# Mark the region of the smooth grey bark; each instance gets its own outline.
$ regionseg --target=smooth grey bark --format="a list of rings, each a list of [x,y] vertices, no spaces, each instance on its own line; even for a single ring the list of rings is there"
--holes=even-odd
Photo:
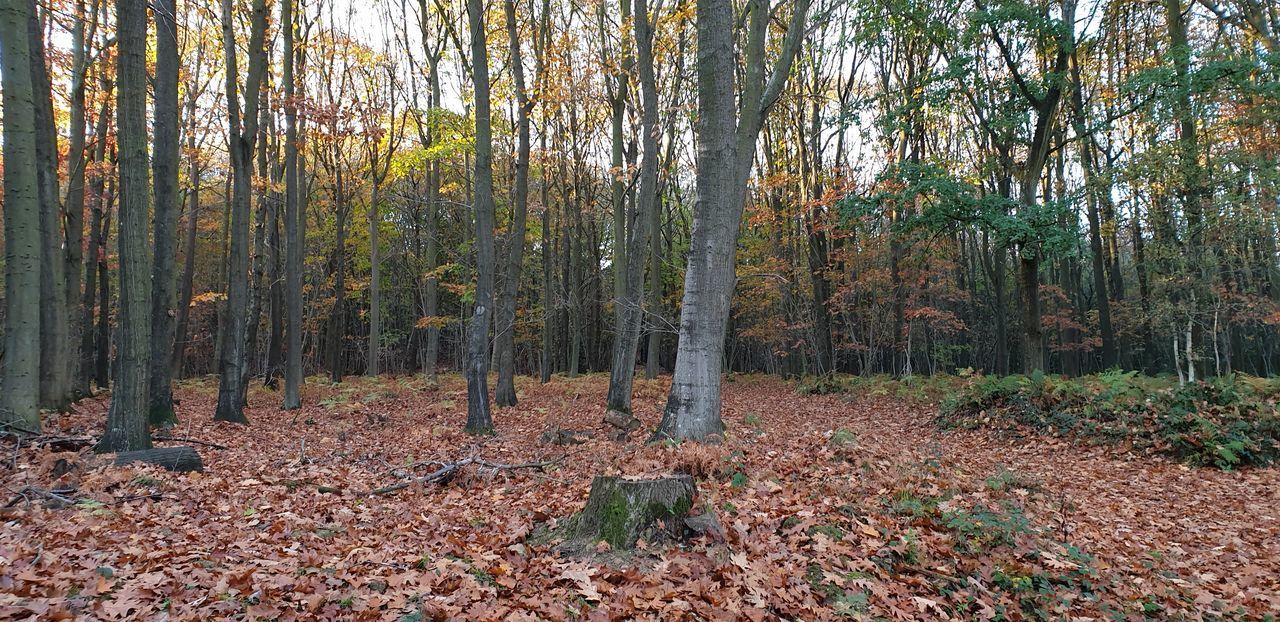
[[[3,63],[3,122],[5,262],[5,321],[3,370],[0,391],[0,422],[10,429],[29,434],[39,434],[41,422],[38,407],[41,315],[38,298],[32,295],[40,287],[40,208],[36,166],[35,104],[27,23],[33,16],[34,2],[17,0],[0,4],[0,59]]]
[[[487,383],[489,347],[488,340],[492,314],[495,263],[494,240],[494,212],[492,172],[492,137],[490,113],[490,90],[483,0],[466,0],[470,31],[472,77],[475,99],[475,193],[474,197],[477,282],[473,312],[467,337],[465,369],[468,398],[468,415],[465,430],[471,434],[491,434],[493,430]]]
[[[658,193],[657,180],[658,158],[658,96],[653,54],[653,31],[649,21],[647,0],[634,0],[634,22],[641,97],[641,159],[634,219],[628,228],[630,233],[625,256],[630,259],[620,277],[625,279],[622,296],[615,301],[615,335],[606,406],[609,412],[632,417],[631,401],[637,352],[641,329],[645,263],[641,260],[649,240],[652,216],[657,210]]]
[[[179,146],[179,105],[178,101],[179,57],[176,21],[176,0],[152,0],[156,26],[156,53],[154,86],[153,151],[152,168],[155,204],[152,270],[150,401],[148,424],[154,427],[171,425],[177,422],[172,393],[173,370],[168,363],[175,337],[176,247],[179,194],[178,186]]]
[[[227,300],[219,362],[220,372],[218,400],[214,420],[249,423],[243,412],[246,400],[247,378],[246,344],[249,297],[248,271],[249,267],[249,209],[252,175],[251,169],[257,132],[260,89],[265,69],[265,52],[263,45],[267,23],[265,0],[253,0],[249,55],[242,120],[238,78],[238,64],[232,0],[222,0],[222,21],[223,41],[226,58],[226,99],[231,160],[232,186],[229,229],[230,245],[227,270]]]
[[[495,392],[495,401],[499,407],[515,406],[518,400],[514,385],[515,365],[515,315],[527,225],[530,150],[530,116],[534,105],[527,93],[520,42],[520,38],[513,0],[504,0],[504,11],[509,42],[511,68],[517,107],[517,142],[514,185],[512,193],[512,221],[505,248],[507,254],[501,290],[496,300],[495,333],[497,350],[498,382]]]
[[[283,75],[285,123],[285,206],[286,268],[285,327],[286,339],[285,384],[281,408],[288,410],[301,408],[300,390],[303,381],[302,350],[303,317],[302,310],[302,275],[305,257],[305,240],[302,228],[303,215],[299,209],[298,145],[295,71],[295,26],[293,16],[294,0],[281,0],[281,27],[283,35]]]
[[[40,323],[40,403],[42,408],[62,412],[69,408],[71,393],[68,322],[65,275],[65,259],[62,252],[62,211],[59,192],[57,136],[51,93],[50,77],[46,66],[42,24],[33,11],[28,22],[36,137],[35,151],[38,191],[40,206],[40,306],[50,312],[44,313]]]
[[[745,58],[745,72],[740,106],[736,106],[734,17],[731,3],[720,0],[697,0],[696,13],[698,97],[696,179],[697,190],[681,314],[680,335],[675,369],[665,411],[653,439],[704,440],[722,434],[720,387],[724,343],[731,299],[735,284],[735,248],[756,141],[765,116],[782,91],[803,36],[809,0],[797,0],[779,53],[766,82],[764,58],[771,7],[763,0],[751,1]]]
[[[147,13],[145,5],[131,0],[117,0],[117,133],[120,204],[117,225],[120,287],[115,376],[105,430],[95,450],[100,453],[142,450],[152,447],[147,422],[151,344],[151,288],[147,232],[150,195],[147,144],[146,95]]]

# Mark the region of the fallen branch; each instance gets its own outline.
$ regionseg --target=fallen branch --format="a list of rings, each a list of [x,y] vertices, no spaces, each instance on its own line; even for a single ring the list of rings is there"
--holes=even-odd
[[[3,507],[6,509],[14,507],[20,500],[24,500],[29,504],[31,500],[28,493],[45,498],[60,505],[59,507],[75,505],[77,501],[64,495],[76,492],[75,489],[68,489],[46,490],[33,486],[26,486],[21,489],[17,490],[15,496]]]

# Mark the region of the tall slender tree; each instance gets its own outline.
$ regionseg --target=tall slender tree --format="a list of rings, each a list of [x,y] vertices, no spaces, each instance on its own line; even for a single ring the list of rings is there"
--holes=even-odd
[[[653,52],[653,31],[649,17],[647,0],[634,0],[634,28],[641,96],[641,160],[636,203],[632,221],[625,228],[629,233],[622,272],[617,275],[625,281],[622,296],[615,301],[615,334],[610,379],[607,396],[607,408],[615,417],[632,418],[631,398],[643,308],[645,263],[642,259],[651,234],[652,214],[657,211],[658,193],[658,94]],[[660,278],[656,273],[650,278]]]
[[[492,323],[493,290],[495,266],[494,235],[494,215],[490,89],[484,0],[467,0],[475,119],[474,212],[477,283],[466,349],[465,374],[468,390],[468,415],[465,430],[472,434],[490,434],[493,429],[488,390],[489,331]]]
[[[518,400],[514,385],[515,365],[515,315],[527,225],[530,151],[530,119],[534,104],[526,88],[521,42],[514,0],[505,0],[503,5],[510,52],[510,62],[515,93],[517,122],[516,131],[517,137],[514,186],[512,190],[512,219],[505,246],[506,256],[501,288],[496,300],[495,332],[498,372],[498,382],[495,393],[495,401],[499,407],[515,406]]]
[[[153,112],[153,149],[152,170],[155,202],[152,270],[150,401],[148,424],[155,427],[171,425],[177,421],[172,392],[173,369],[169,362],[175,336],[176,248],[179,194],[178,183],[178,168],[180,164],[178,83],[180,62],[177,29],[176,0],[153,0],[153,10],[156,26],[156,51]]]
[[[246,358],[247,327],[249,302],[249,207],[252,190],[252,166],[258,131],[260,92],[265,72],[266,54],[264,43],[268,20],[265,0],[254,0],[252,4],[247,69],[242,112],[239,90],[238,56],[235,29],[234,1],[222,0],[222,22],[223,42],[226,58],[226,100],[231,162],[232,191],[230,207],[227,303],[220,352],[220,381],[215,419],[239,423],[249,422],[243,411],[246,404],[248,365]]]
[[[284,172],[285,182],[286,295],[285,300],[286,311],[285,318],[286,345],[285,380],[282,408],[288,410],[301,408],[300,390],[303,380],[302,357],[303,340],[302,279],[305,257],[305,233],[303,229],[304,218],[299,208],[299,196],[297,95],[295,73],[296,54],[295,41],[296,28],[293,12],[295,0],[281,0],[281,26],[283,37],[282,77],[284,92],[285,132]]]
[[[148,166],[146,108],[147,78],[146,74],[147,26],[146,5],[130,0],[117,0],[117,112],[120,200],[117,228],[120,262],[120,301],[114,383],[105,432],[95,449],[101,453],[146,449],[152,446],[147,426],[149,380],[151,317],[150,258],[147,251],[147,230],[150,195]]]
[[[45,313],[40,324],[40,402],[43,408],[60,411],[68,409],[71,395],[69,352],[68,315],[62,312],[67,306],[65,283],[65,260],[62,252],[63,234],[62,227],[63,215],[60,202],[57,131],[55,123],[49,72],[45,62],[44,30],[42,21],[33,13],[28,22],[28,30],[35,109],[37,183],[40,200],[40,303],[42,308],[60,311]]]

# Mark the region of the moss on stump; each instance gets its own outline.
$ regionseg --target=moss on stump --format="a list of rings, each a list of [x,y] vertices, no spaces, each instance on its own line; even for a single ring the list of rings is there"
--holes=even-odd
[[[594,478],[586,507],[566,525],[565,535],[568,540],[606,541],[614,550],[631,549],[645,533],[656,528],[666,530],[671,537],[680,537],[684,526],[684,519],[691,510],[696,490],[693,478],[687,475],[674,475],[653,479],[628,479],[620,477],[598,476]]]

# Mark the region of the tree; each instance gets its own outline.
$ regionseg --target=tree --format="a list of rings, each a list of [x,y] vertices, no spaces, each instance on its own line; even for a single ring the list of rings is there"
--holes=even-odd
[[[179,119],[178,85],[180,60],[177,40],[176,0],[155,0],[153,11],[156,23],[156,56],[153,113],[154,141],[152,167],[155,203],[152,271],[150,400],[148,424],[155,427],[172,425],[177,422],[172,393],[173,367],[168,364],[175,336],[176,246],[179,195],[178,170],[180,156],[178,131]]]
[[[295,0],[282,0],[280,22],[283,34],[283,75],[285,122],[285,184],[286,288],[286,317],[285,328],[287,337],[284,392],[282,406],[286,410],[301,408],[300,391],[303,379],[302,359],[303,313],[302,273],[305,259],[305,219],[299,207],[298,143],[297,96],[294,73],[296,55],[293,10]]]
[[[507,257],[503,273],[502,286],[496,301],[496,357],[498,368],[498,383],[495,394],[495,401],[499,407],[516,406],[517,397],[514,385],[515,359],[515,314],[527,224],[529,179],[530,139],[530,117],[534,104],[526,89],[520,39],[514,0],[504,0],[504,12],[509,43],[512,77],[515,90],[517,122],[517,139],[514,186],[512,192],[512,219],[506,242]]]
[[[735,248],[756,141],[765,116],[779,97],[804,34],[809,0],[797,0],[781,48],[766,82],[764,60],[771,5],[759,0],[749,3],[750,11],[741,106],[736,106],[734,17],[731,2],[699,0],[696,7],[698,97],[696,181],[698,195],[694,208],[693,232],[685,278],[676,366],[665,410],[655,438],[703,440],[721,434],[720,387],[725,332],[735,280],[734,270]]]
[[[147,222],[150,198],[149,193],[146,110],[147,78],[146,74],[147,26],[146,6],[129,0],[117,0],[117,112],[120,200],[117,228],[120,259],[120,308],[114,383],[105,432],[95,449],[99,452],[136,451],[152,447],[146,418],[149,406],[149,370],[151,350],[151,310],[150,263],[147,251]]]
[[[42,23],[33,12],[28,22],[28,30],[35,109],[37,183],[40,203],[40,304],[43,309],[62,310],[67,308],[65,281],[65,261],[61,248],[63,239],[62,224],[63,216],[60,203],[57,131],[55,124],[49,72],[44,62],[45,52]],[[68,315],[59,311],[46,313],[40,323],[40,402],[43,408],[64,412],[70,404],[71,388],[69,353]]]
[[[3,64],[3,123],[5,258],[5,336],[3,366],[3,389],[0,393],[0,421],[8,428],[29,434],[40,433],[40,415],[38,407],[41,311],[38,298],[32,295],[40,286],[40,259],[39,250],[40,204],[36,166],[35,95],[32,82],[32,64],[43,60],[31,58],[28,37],[28,23],[33,18],[34,2],[20,0],[0,5],[0,52]]]
[[[628,260],[621,265],[617,277],[624,280],[623,295],[615,302],[615,336],[607,403],[608,410],[628,419],[632,417],[631,400],[636,357],[641,329],[645,263],[642,259],[648,243],[653,214],[657,211],[658,195],[658,96],[653,54],[653,29],[650,23],[647,0],[635,0],[634,14],[636,44],[641,92],[641,160],[635,209],[632,221],[625,229],[629,234],[625,256]],[[655,270],[651,278],[661,278]]]
[[[494,244],[494,210],[492,170],[492,137],[490,113],[490,90],[483,0],[467,0],[475,120],[475,183],[474,208],[476,263],[477,274],[474,306],[467,339],[465,376],[467,381],[468,409],[466,432],[473,434],[490,434],[493,429],[487,384],[489,330],[491,325],[495,263]]]
[[[258,132],[259,102],[266,61],[264,42],[268,19],[265,0],[254,0],[250,27],[248,68],[246,77],[242,119],[238,79],[238,57],[232,0],[222,0],[223,41],[226,58],[226,99],[231,161],[232,193],[230,200],[230,250],[228,258],[228,289],[219,365],[220,375],[216,420],[244,423],[249,422],[243,411],[246,401],[248,366],[245,357],[249,300],[248,281],[249,211],[254,147]]]
[[[397,119],[398,94],[394,65],[387,64],[384,76],[366,75],[365,85],[369,99],[365,104],[364,115],[364,142],[371,184],[369,212],[370,262],[371,268],[370,293],[370,312],[367,375],[377,375],[379,371],[379,356],[381,345],[380,316],[381,312],[380,297],[381,278],[379,252],[378,229],[381,222],[379,215],[380,192],[390,170],[393,157],[403,135],[405,118]],[[388,115],[390,127],[385,129],[380,125],[383,113]],[[385,84],[387,90],[385,101],[379,97],[378,89]]]

